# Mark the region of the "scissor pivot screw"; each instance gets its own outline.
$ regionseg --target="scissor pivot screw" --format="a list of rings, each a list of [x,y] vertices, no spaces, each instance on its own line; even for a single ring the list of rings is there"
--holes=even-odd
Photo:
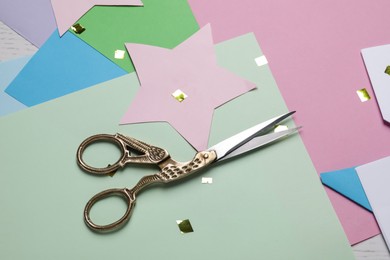
[[[204,153],[206,154],[203,154],[203,158],[205,159],[209,158],[209,154],[208,153]]]

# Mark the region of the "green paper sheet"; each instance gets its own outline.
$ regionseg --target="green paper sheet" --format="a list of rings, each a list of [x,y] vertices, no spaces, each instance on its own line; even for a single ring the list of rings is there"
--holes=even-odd
[[[77,22],[87,29],[81,34],[75,34],[80,38],[100,52],[128,72],[133,72],[134,68],[127,53],[124,59],[114,59],[115,50],[125,50],[124,44],[128,42],[133,43],[140,43],[168,48],[172,48],[185,40],[199,29],[198,25],[186,0],[143,0],[144,7],[129,7],[95,6]]]
[[[130,221],[123,229],[111,234],[95,234],[85,226],[82,215],[85,204],[94,194],[108,188],[132,186],[144,175],[154,173],[157,169],[145,167],[130,166],[118,172],[112,177],[99,177],[84,173],[76,164],[76,151],[79,144],[88,136],[99,133],[114,133],[119,132],[167,149],[174,158],[181,161],[191,160],[195,152],[179,134],[166,123],[150,123],[118,126],[119,121],[138,88],[137,76],[133,73],[48,102],[0,119],[1,180],[0,185],[0,259],[184,259],[188,260],[211,259],[235,260],[240,259],[353,259],[352,251],[315,171],[299,135],[294,135],[278,143],[222,163],[176,184],[152,187],[140,193]],[[222,106],[215,111],[210,141],[211,145],[255,124],[288,111],[267,65],[258,68],[254,60],[262,54],[252,33],[215,46],[219,63],[227,68],[256,83],[260,87]],[[116,216],[114,209],[123,210],[124,205],[119,201],[109,199],[102,203],[94,214],[95,220],[101,223]],[[194,233],[181,234],[175,220],[190,219]],[[92,162],[105,162],[107,156],[103,152],[91,157]],[[213,184],[201,184],[201,177],[213,177]],[[294,126],[292,120],[285,123]]]

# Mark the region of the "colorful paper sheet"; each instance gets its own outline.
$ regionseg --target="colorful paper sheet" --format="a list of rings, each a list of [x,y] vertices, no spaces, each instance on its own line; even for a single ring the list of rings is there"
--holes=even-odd
[[[68,34],[60,38],[56,30],[48,40],[38,51],[18,75],[10,84],[5,91],[7,93],[22,103],[28,106],[33,106],[38,104],[91,86],[104,81],[126,74],[126,72],[72,34]]]
[[[184,42],[172,49],[136,44],[125,44],[135,67],[141,86],[135,98],[131,102],[129,107],[121,121],[122,124],[147,122],[166,121],[178,131],[198,152],[208,148],[208,139],[212,121],[214,109],[244,93],[256,88],[254,84],[219,66],[217,62],[212,36],[211,26],[207,25]],[[183,97],[179,100],[172,94],[180,90]]]
[[[0,0],[0,20],[33,44],[38,47],[42,46],[44,43],[56,29],[56,24],[50,0]]]
[[[81,42],[73,35],[60,38],[53,33],[49,40],[37,53],[28,65],[7,89],[8,93],[26,105],[31,106],[92,85],[121,75],[125,72],[112,65],[104,58],[100,56],[86,44]],[[124,41],[160,45],[166,47],[174,47],[198,29],[197,24],[186,1],[182,0],[166,1],[147,0],[148,8],[146,12],[134,11],[144,9],[144,8],[113,7],[97,6],[88,12],[86,16],[92,15],[91,23],[82,23],[87,29],[82,35],[89,37],[95,35],[103,46],[111,46],[109,58],[124,67],[132,67],[128,55],[121,59],[114,59],[115,50],[125,50]],[[76,73],[77,77],[68,77],[70,73]],[[97,63],[102,70],[95,71]],[[122,28],[130,28],[130,33]],[[111,22],[105,22],[108,16]],[[141,25],[134,28],[134,24]],[[105,12],[101,13],[101,7]],[[98,13],[96,18],[94,12]]]
[[[198,25],[186,0],[171,0],[167,1],[155,0],[143,0],[144,7],[136,8],[121,7],[115,8],[104,6],[96,6],[85,15],[77,22],[87,29],[81,34],[76,35],[124,69],[129,72],[135,71],[127,54],[124,59],[115,59],[114,54],[116,50],[124,50],[124,43],[138,43],[168,48],[173,48],[189,37],[199,29]]]
[[[6,115],[20,110],[27,107],[21,103],[10,96],[4,92],[5,89],[8,85],[16,76],[29,60],[32,57],[23,57],[15,59],[8,61],[0,62],[0,116]]]
[[[369,74],[371,83],[374,90],[377,101],[382,114],[383,120],[390,124],[390,59],[390,45],[384,45],[375,47],[363,49],[361,52],[363,57],[366,68]]]
[[[321,173],[320,175],[322,183],[346,197],[350,199],[366,209],[372,211],[371,207],[358,176],[354,167],[348,168],[329,172]]]
[[[141,176],[157,172],[155,168],[141,167],[128,167],[111,177],[96,177],[82,171],[76,164],[75,154],[78,146],[84,138],[97,133],[123,133],[167,149],[175,159],[183,161],[190,160],[195,152],[167,123],[155,123],[118,126],[117,122],[127,107],[129,98],[133,98],[137,90],[138,79],[134,73],[34,107],[11,116],[0,119],[0,134],[8,137],[0,139],[0,148],[8,152],[2,155],[0,191],[1,216],[0,241],[0,259],[70,259],[86,256],[93,259],[124,258],[130,255],[135,259],[203,259],[250,259],[254,257],[265,259],[316,259],[320,253],[322,259],[354,259],[351,249],[319,181],[310,159],[298,135],[293,135],[279,143],[216,166],[205,173],[213,178],[213,185],[201,184],[202,173],[175,185],[153,187],[140,194],[130,222],[118,232],[103,235],[92,232],[86,227],[82,219],[82,214],[86,201],[94,194],[104,189],[134,185]],[[210,140],[211,145],[255,124],[287,111],[286,107],[268,67],[258,67],[253,60],[262,54],[258,47],[254,35],[250,34],[218,45],[216,49],[219,64],[264,87],[234,100],[216,110]],[[97,212],[103,222],[114,216],[119,201],[108,200],[102,203],[103,212]],[[179,219],[189,219],[195,232],[187,234],[181,234],[175,221]],[[95,156],[91,163],[107,159],[103,152]]]
[[[369,46],[377,46],[390,42],[390,34],[384,33],[383,28],[390,23],[390,1],[380,0],[376,2],[347,0],[314,1],[306,0],[289,1],[243,0],[236,4],[228,4],[221,0],[210,1],[188,0],[200,26],[212,23],[215,43],[234,36],[253,31],[262,44],[263,50],[289,108],[298,111],[296,118],[297,124],[306,127],[302,137],[318,173],[344,168],[353,165],[361,165],[388,155],[390,144],[390,128],[384,124],[374,98],[362,104],[355,91],[365,87],[371,96],[373,94],[368,77],[361,59],[360,50]],[[326,189],[351,243],[355,244],[379,233],[379,229],[372,214],[332,190]]]
[[[85,0],[81,1],[77,0],[51,0],[52,5],[56,20],[58,29],[60,36],[61,36],[73,25],[87,12],[96,5],[115,6],[142,6],[142,1],[138,0]]]
[[[360,166],[356,168],[356,170],[364,188],[364,190],[372,206],[374,214],[379,225],[388,248],[390,248],[390,210],[389,205],[390,199],[390,157],[385,157],[385,158]]]

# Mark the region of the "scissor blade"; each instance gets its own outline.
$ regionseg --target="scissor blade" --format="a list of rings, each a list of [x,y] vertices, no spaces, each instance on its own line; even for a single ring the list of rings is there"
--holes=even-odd
[[[245,130],[231,137],[224,140],[208,149],[209,151],[212,150],[216,152],[218,161],[228,154],[235,150],[255,137],[259,135],[264,134],[273,128],[277,124],[291,115],[295,113],[295,111],[287,113],[271,119]]]
[[[298,131],[301,127],[302,126],[290,129],[261,136],[255,137],[246,143],[236,149],[219,160],[220,161],[234,157],[265,145],[269,144],[282,138],[290,135]]]

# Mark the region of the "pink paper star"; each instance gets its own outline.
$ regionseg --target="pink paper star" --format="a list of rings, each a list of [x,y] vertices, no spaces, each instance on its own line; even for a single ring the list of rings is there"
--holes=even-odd
[[[127,43],[126,47],[134,63],[141,86],[130,106],[122,119],[121,124],[157,121],[167,121],[172,126],[198,151],[207,148],[210,128],[214,109],[232,99],[256,87],[254,84],[241,78],[229,71],[218,66],[212,39],[211,27],[207,25],[184,42],[172,50],[158,47]],[[174,98],[171,94],[179,89],[188,96],[181,102]]]
[[[77,20],[78,20],[95,5],[126,6],[143,6],[142,0],[51,0],[52,5],[57,24],[58,30],[61,37]]]

